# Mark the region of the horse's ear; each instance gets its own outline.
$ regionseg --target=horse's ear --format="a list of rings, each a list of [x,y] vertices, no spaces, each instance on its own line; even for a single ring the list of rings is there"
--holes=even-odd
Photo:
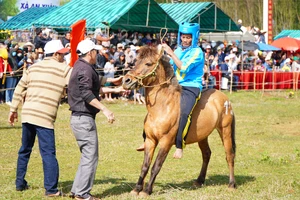
[[[157,52],[159,55],[160,58],[163,54],[164,50],[163,51],[163,47],[160,43],[157,47]]]

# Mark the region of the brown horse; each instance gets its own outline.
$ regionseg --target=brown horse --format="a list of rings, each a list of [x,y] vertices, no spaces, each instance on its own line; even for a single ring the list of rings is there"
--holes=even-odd
[[[175,140],[179,123],[180,109],[180,96],[181,88],[174,74],[172,66],[170,65],[168,57],[163,55],[162,46],[156,47],[145,47],[141,48],[136,63],[135,68],[126,75],[123,79],[123,87],[126,89],[134,89],[143,86],[145,90],[146,105],[148,112],[144,122],[144,129],[146,134],[144,158],[140,176],[135,187],[130,193],[142,196],[147,196],[152,193],[154,181],[162,166],[173,144],[175,144]],[[204,184],[206,174],[211,154],[211,151],[208,142],[208,137],[215,128],[218,131],[226,151],[226,158],[229,168],[229,188],[235,188],[234,168],[235,148],[235,119],[230,102],[225,94],[217,90],[212,89],[201,93],[202,95],[192,114],[192,121],[184,143],[189,144],[197,142],[202,154],[203,161],[200,174],[197,179],[196,184],[200,186]],[[159,143],[160,148],[151,171],[151,176],[148,184],[144,190],[144,180],[148,172],[153,156],[155,149]]]

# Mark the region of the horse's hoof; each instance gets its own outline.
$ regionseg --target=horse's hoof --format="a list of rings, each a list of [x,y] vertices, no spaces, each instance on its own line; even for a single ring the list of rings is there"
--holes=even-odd
[[[139,193],[139,197],[145,198],[150,196],[149,195],[149,194],[143,191]]]
[[[139,194],[140,193],[135,190],[132,190],[130,193],[130,195],[134,196],[138,196]]]
[[[234,191],[236,188],[236,184],[234,183],[230,183],[228,186],[228,187],[230,191]]]
[[[193,184],[194,187],[199,188],[203,187],[203,184],[196,181],[194,181]]]

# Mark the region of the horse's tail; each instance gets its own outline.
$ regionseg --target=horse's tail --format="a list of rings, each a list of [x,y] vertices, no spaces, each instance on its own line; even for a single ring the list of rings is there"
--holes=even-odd
[[[231,136],[232,144],[232,148],[234,152],[235,153],[236,153],[236,149],[235,136],[235,117],[234,112],[232,116],[233,116],[233,117],[231,125]]]

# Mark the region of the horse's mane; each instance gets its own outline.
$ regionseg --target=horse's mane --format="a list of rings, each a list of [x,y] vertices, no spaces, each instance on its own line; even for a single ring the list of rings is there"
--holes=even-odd
[[[173,68],[170,63],[170,59],[168,56],[164,55],[162,55],[160,59],[164,67],[166,75],[166,77],[172,77],[170,81],[172,85],[176,87],[179,91],[181,89],[180,85],[178,83],[176,76],[174,76],[174,72]],[[158,51],[157,47],[147,46],[145,46],[141,48],[137,59],[140,60],[148,59],[150,56],[150,58],[154,58],[158,55]]]

